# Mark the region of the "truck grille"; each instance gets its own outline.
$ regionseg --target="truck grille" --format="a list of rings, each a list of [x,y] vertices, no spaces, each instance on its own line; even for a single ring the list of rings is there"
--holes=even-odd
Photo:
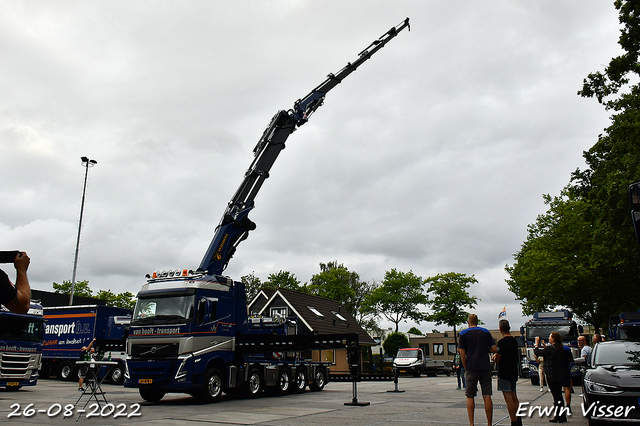
[[[27,373],[31,370],[29,367],[31,356],[30,354],[10,353],[2,353],[0,356],[0,377],[5,378],[28,378]]]
[[[136,344],[132,345],[131,354],[133,358],[153,359],[170,358],[176,358],[178,355],[179,343],[161,344]]]

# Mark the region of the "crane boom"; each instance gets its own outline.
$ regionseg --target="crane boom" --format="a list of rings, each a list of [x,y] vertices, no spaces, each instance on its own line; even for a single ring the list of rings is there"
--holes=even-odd
[[[221,220],[215,231],[214,236],[199,267],[200,270],[206,270],[208,274],[221,275],[232,257],[239,243],[246,239],[250,231],[257,227],[247,216],[254,207],[254,200],[262,185],[269,176],[270,169],[285,145],[287,138],[299,127],[308,121],[309,117],[322,105],[326,94],[379,50],[405,28],[409,28],[409,17],[402,22],[392,28],[360,52],[357,59],[349,63],[335,74],[329,74],[325,80],[304,97],[296,101],[292,109],[278,111],[271,120],[254,149],[254,159],[243,180],[227,207]]]

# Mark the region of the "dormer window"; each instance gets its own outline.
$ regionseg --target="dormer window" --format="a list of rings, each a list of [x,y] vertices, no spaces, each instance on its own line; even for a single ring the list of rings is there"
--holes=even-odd
[[[315,308],[310,306],[307,306],[307,308],[317,316],[320,317],[324,317],[324,315]]]
[[[345,316],[343,316],[338,312],[332,311],[333,314],[339,319],[344,322],[347,322],[346,318],[343,317]]]

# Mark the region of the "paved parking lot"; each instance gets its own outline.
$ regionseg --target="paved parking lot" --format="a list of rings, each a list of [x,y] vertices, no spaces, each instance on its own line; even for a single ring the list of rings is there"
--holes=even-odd
[[[100,425],[132,425],[148,422],[166,425],[192,426],[205,424],[222,425],[271,425],[276,426],[331,425],[380,425],[384,424],[423,425],[468,425],[464,393],[455,389],[456,378],[440,376],[433,378],[424,376],[419,378],[401,377],[398,386],[402,392],[387,392],[395,389],[393,382],[363,382],[358,384],[358,402],[370,402],[368,406],[345,406],[344,403],[353,401],[352,383],[330,383],[322,392],[309,392],[281,397],[267,396],[255,399],[238,399],[226,398],[215,404],[200,404],[190,396],[169,393],[161,402],[155,404],[144,402],[136,390],[110,385],[103,385],[108,401],[114,405],[102,411],[96,407],[93,411],[90,402],[85,413],[80,413],[79,423],[90,423]],[[23,424],[74,424],[83,403],[70,410],[78,398],[77,383],[41,380],[37,386],[12,392],[0,390],[0,419]],[[552,399],[549,393],[541,394],[538,387],[533,386],[527,381],[520,381],[518,391],[521,403],[530,403],[529,407],[552,407]],[[511,425],[502,394],[497,392],[494,378],[494,406],[493,425]],[[572,402],[573,415],[568,422],[574,425],[588,425],[581,413],[579,391],[577,387]],[[549,417],[543,416],[535,409],[534,415],[523,420],[524,425],[548,425]],[[476,425],[487,424],[481,398],[476,397]],[[70,417],[63,418],[64,411],[69,410]]]

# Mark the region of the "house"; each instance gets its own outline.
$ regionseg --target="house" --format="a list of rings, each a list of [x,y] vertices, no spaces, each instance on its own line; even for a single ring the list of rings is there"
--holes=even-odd
[[[369,347],[374,346],[375,342],[357,322],[354,317],[347,313],[338,301],[286,289],[271,290],[263,288],[248,305],[249,314],[253,316],[281,317],[295,320],[295,327],[291,327],[289,333],[325,335],[358,333],[360,346]],[[313,360],[313,361],[332,362],[331,373],[345,373],[349,371],[346,353],[346,349],[332,349],[330,350],[317,350],[309,351],[304,356]]]

